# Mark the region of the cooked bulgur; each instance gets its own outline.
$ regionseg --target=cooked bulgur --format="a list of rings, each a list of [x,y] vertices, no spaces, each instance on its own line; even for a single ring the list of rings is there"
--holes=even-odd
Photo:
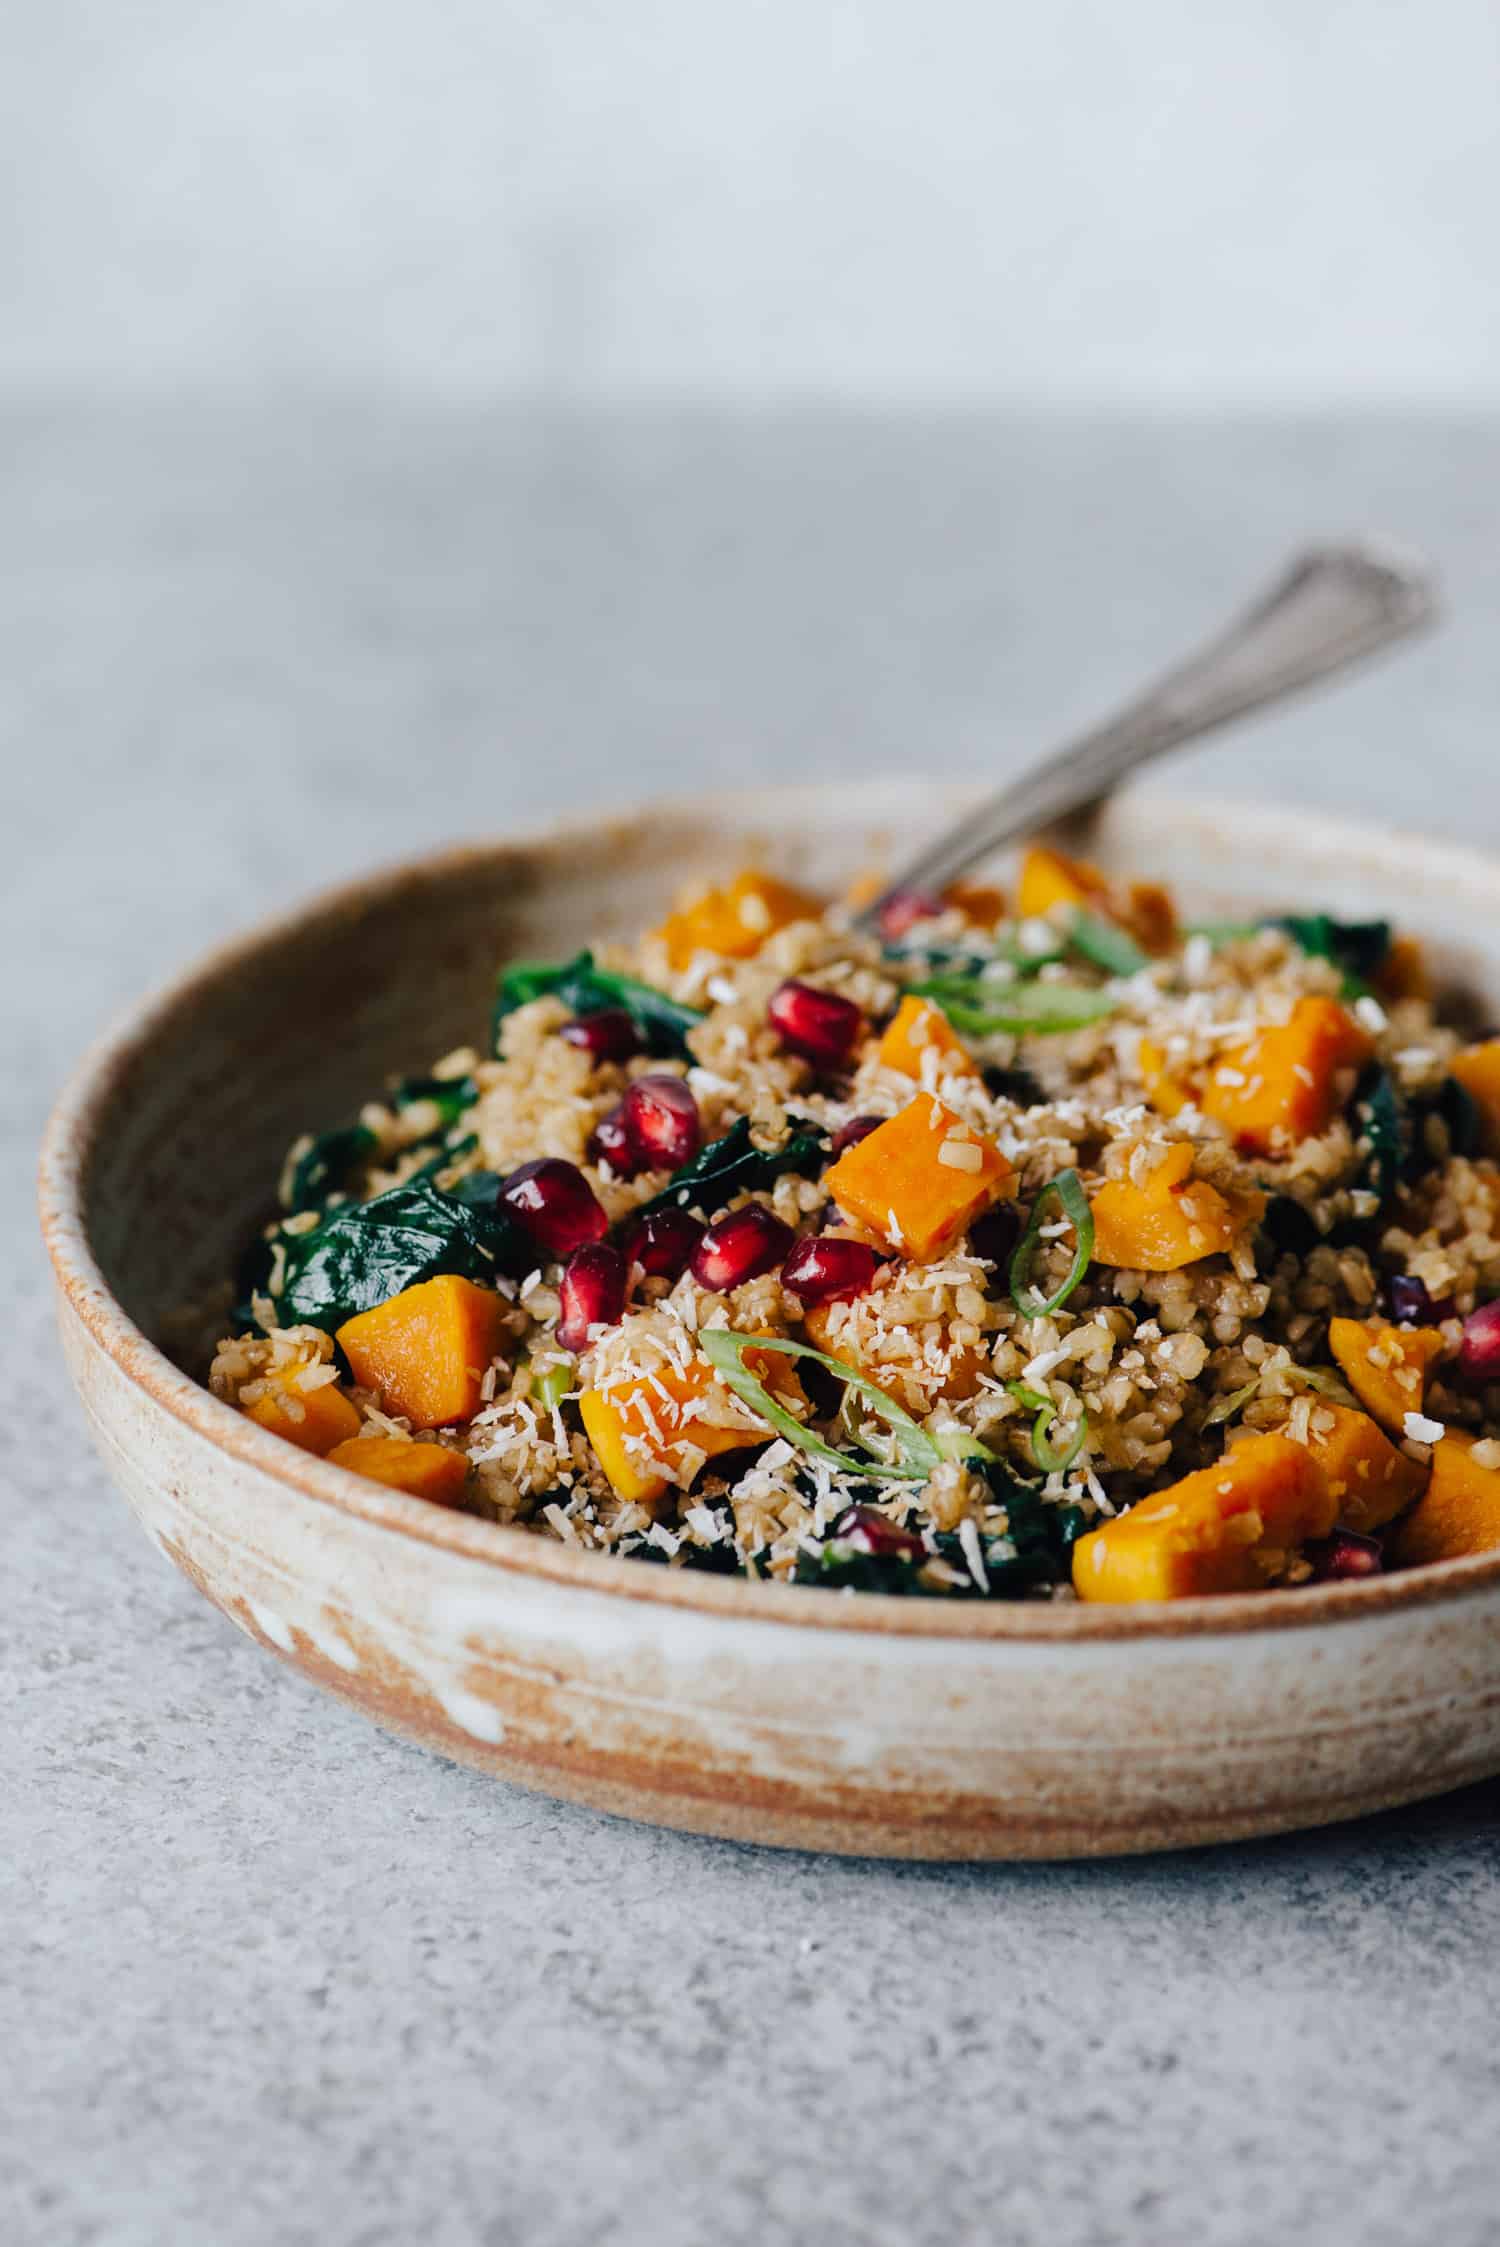
[[[1034,847],[1013,900],[973,887],[887,906],[881,936],[859,934],[850,900],[829,905],[756,873],[690,899],[636,946],[502,973],[490,1049],[462,1048],[287,1156],[278,1217],[248,1255],[234,1328],[212,1359],[212,1389],[283,1436],[357,1471],[571,1543],[670,1564],[884,1591],[1123,1599],[1298,1583],[1500,1545],[1500,1041],[1467,1039],[1431,997],[1418,949],[1385,926],[1310,915],[1231,926],[1179,927],[1169,897]]]

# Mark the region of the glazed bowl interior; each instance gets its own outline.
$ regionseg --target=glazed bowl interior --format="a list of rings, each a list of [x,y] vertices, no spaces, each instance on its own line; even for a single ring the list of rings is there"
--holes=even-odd
[[[597,939],[627,939],[653,920],[682,885],[757,860],[798,881],[835,891],[871,864],[890,867],[977,792],[920,781],[867,786],[860,823],[851,826],[847,788],[828,786],[674,804],[434,858],[346,888],[220,952],[136,1016],[87,1063],[59,1111],[44,1166],[44,1199],[72,1249],[58,1264],[76,1279],[96,1336],[119,1358],[125,1328],[191,1366],[191,1307],[214,1301],[256,1226],[268,1215],[284,1150],[297,1133],[349,1117],[389,1074],[416,1070],[455,1046],[484,1041],[497,962],[518,957],[559,958]],[[1080,839],[1101,862],[1169,881],[1189,919],[1289,908],[1392,918],[1429,941],[1440,978],[1500,1008],[1500,886],[1486,863],[1467,854],[1270,808],[1194,804],[1144,792],[1115,802]],[[414,1534],[439,1534],[428,1509],[301,1458],[159,1364],[156,1394],[221,1442],[246,1445],[264,1468]],[[465,1547],[521,1567],[566,1563],[600,1585],[660,1598],[670,1572],[547,1547],[545,1539],[464,1521]],[[713,1607],[728,1600],[836,1607],[825,1595],[696,1577],[667,1594]],[[1106,1632],[1147,1622],[1054,1608],[1047,1627]],[[901,1628],[947,1630],[941,1603],[881,1602],[906,1609]],[[1018,1610],[966,1609],[964,1630],[1016,1628]],[[1366,1587],[1337,1587],[1304,1600],[1344,1599]],[[1447,1564],[1464,1573],[1500,1565],[1489,1560]],[[1281,1601],[1249,1603],[1268,1622]]]

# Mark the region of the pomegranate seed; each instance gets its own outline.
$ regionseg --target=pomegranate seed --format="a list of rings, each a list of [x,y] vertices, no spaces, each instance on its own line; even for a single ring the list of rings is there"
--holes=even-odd
[[[852,1545],[856,1550],[874,1556],[892,1556],[918,1561],[928,1557],[920,1537],[899,1528],[877,1509],[857,1504],[842,1514],[834,1526],[833,1535],[839,1541]]]
[[[796,1294],[805,1306],[856,1296],[870,1288],[880,1264],[875,1250],[863,1242],[846,1237],[828,1236],[806,1236],[796,1241],[782,1268],[782,1283]]]
[[[1388,1291],[1392,1314],[1399,1324],[1435,1324],[1456,1315],[1456,1306],[1451,1297],[1433,1298],[1425,1283],[1419,1278],[1398,1275],[1391,1278]]]
[[[846,1064],[862,1029],[862,1015],[851,1000],[794,979],[782,983],[769,1000],[768,1018],[785,1046],[825,1070],[835,1070]]]
[[[927,894],[899,889],[881,907],[878,918],[880,932],[885,941],[895,943],[920,920],[939,916],[944,909],[941,901]]]
[[[1003,1271],[1007,1269],[1019,1239],[1021,1227],[1019,1213],[1014,1204],[1001,1201],[983,1214],[969,1229],[968,1246],[971,1252]]]
[[[1459,1370],[1466,1379],[1481,1383],[1500,1381],[1500,1299],[1480,1306],[1465,1319],[1458,1361]]]
[[[667,1208],[651,1212],[630,1225],[624,1237],[624,1249],[629,1261],[640,1265],[646,1276],[665,1278],[675,1282],[686,1269],[705,1231],[704,1225],[685,1210]]]
[[[790,1228],[763,1204],[751,1202],[723,1216],[708,1227],[691,1258],[690,1271],[700,1286],[715,1292],[727,1292],[781,1263],[794,1239]]]
[[[541,1158],[522,1165],[505,1180],[499,1198],[549,1256],[561,1259],[588,1243],[599,1241],[607,1231],[608,1219],[581,1172],[571,1163],[558,1158]]]
[[[589,1139],[587,1149],[589,1159],[595,1163],[606,1162],[617,1177],[631,1178],[641,1166],[623,1114],[623,1104],[619,1104],[600,1119]]]
[[[835,1159],[848,1149],[870,1135],[885,1119],[873,1115],[861,1114],[853,1117],[840,1128],[832,1141],[831,1156]]]
[[[627,1279],[625,1260],[617,1249],[607,1243],[597,1242],[579,1248],[569,1259],[560,1282],[561,1310],[555,1333],[563,1349],[576,1354],[588,1347],[592,1328],[616,1324],[624,1313]]]
[[[619,1111],[639,1168],[677,1169],[697,1154],[701,1141],[701,1125],[697,1105],[692,1092],[680,1078],[669,1074],[652,1072],[638,1078],[628,1087]]]
[[[638,1052],[640,1043],[635,1025],[629,1014],[622,1009],[606,1009],[576,1019],[562,1026],[559,1035],[566,1042],[588,1053],[594,1062],[620,1062]]]
[[[1327,1538],[1306,1545],[1305,1552],[1313,1567],[1313,1581],[1322,1582],[1362,1578],[1381,1573],[1383,1569],[1382,1549],[1377,1540],[1352,1531],[1339,1529]]]

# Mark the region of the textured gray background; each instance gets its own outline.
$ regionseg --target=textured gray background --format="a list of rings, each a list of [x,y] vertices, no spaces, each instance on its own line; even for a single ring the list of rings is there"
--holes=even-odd
[[[419,845],[596,795],[906,761],[995,773],[1167,652],[1308,529],[1366,521],[1403,532],[1444,560],[1458,616],[1450,632],[1335,697],[1259,729],[1253,768],[1222,746],[1184,760],[1194,786],[1242,785],[1493,842],[1500,435],[1492,423],[1424,418],[1205,424],[801,416],[283,408],[14,408],[0,416],[0,831],[5,837],[0,1283],[14,1437],[0,1453],[5,1599],[0,1605],[0,2237],[39,2247],[460,2247],[992,2241],[1228,2247],[1281,2238],[1396,2247],[1420,2232],[1465,2247],[1494,2239],[1499,2097],[1500,1785],[1324,1836],[1147,1863],[975,1871],[818,1862],[654,1834],[528,1798],[384,1740],[244,1641],[162,1565],[106,1486],[56,1361],[30,1210],[31,1153],[50,1089],[107,1013],[211,940],[324,879]]]

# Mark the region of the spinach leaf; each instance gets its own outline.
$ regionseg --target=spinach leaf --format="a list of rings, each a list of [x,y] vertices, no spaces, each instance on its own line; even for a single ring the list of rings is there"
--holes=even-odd
[[[1354,1114],[1361,1138],[1368,1142],[1369,1150],[1360,1181],[1377,1195],[1383,1208],[1398,1189],[1409,1149],[1410,1123],[1390,1074],[1380,1063],[1372,1063],[1363,1073],[1354,1096]]]
[[[362,1124],[338,1127],[314,1136],[291,1164],[286,1189],[285,1204],[288,1214],[298,1214],[321,1207],[331,1194],[341,1191],[356,1168],[376,1149],[376,1135]]]
[[[1418,1179],[1442,1159],[1433,1146],[1445,1143],[1449,1155],[1471,1157],[1480,1151],[1484,1137],[1481,1113],[1473,1096],[1461,1082],[1452,1076],[1445,1078],[1436,1093],[1424,1095],[1411,1103],[1411,1142],[1403,1175],[1409,1182]],[[1429,1125],[1435,1121],[1441,1124],[1442,1132],[1429,1135]]]
[[[1048,1502],[1035,1487],[1021,1481],[1002,1460],[976,1465],[1008,1512],[1007,1539],[989,1544],[985,1557],[993,1597],[1016,1597],[1031,1589],[1067,1581],[1070,1577],[1072,1547],[1089,1523],[1081,1506]]]
[[[580,1016],[618,1007],[628,1013],[647,1050],[659,1056],[687,1054],[686,1035],[703,1017],[699,1011],[638,980],[596,968],[591,951],[586,950],[559,966],[532,962],[515,963],[500,975],[491,1022],[491,1049],[499,1053],[499,1027],[508,1014],[542,996],[555,995]]]
[[[1388,921],[1342,922],[1324,913],[1306,916],[1278,916],[1263,924],[1284,931],[1310,956],[1329,959],[1340,969],[1344,982],[1344,996],[1362,995],[1389,955],[1392,931]]]
[[[484,1201],[478,1183],[492,1174],[478,1173],[462,1182],[468,1192],[448,1194],[427,1180],[410,1181],[362,1203],[343,1203],[307,1232],[283,1237],[284,1259],[276,1312],[283,1324],[307,1323],[332,1331],[350,1317],[383,1303],[407,1288],[444,1273],[491,1283],[499,1272],[520,1274],[535,1260],[526,1237],[495,1200]]]
[[[1304,1205],[1290,1195],[1273,1195],[1267,1202],[1259,1230],[1273,1252],[1270,1262],[1281,1255],[1291,1254],[1302,1258],[1323,1238],[1315,1221]]]
[[[983,1070],[983,1081],[987,1090],[996,1096],[1006,1098],[1021,1106],[1030,1107],[1047,1104],[1048,1096],[1043,1087],[1031,1072],[1021,1067],[1003,1068],[991,1066]]]
[[[410,1076],[400,1081],[392,1091],[392,1104],[398,1111],[420,1103],[429,1102],[436,1106],[443,1126],[452,1126],[461,1114],[478,1100],[479,1090],[476,1080],[470,1074],[454,1078],[443,1078],[428,1076]]]
[[[625,1224],[633,1224],[646,1214],[667,1208],[694,1209],[710,1217],[744,1191],[766,1187],[785,1172],[813,1175],[820,1169],[828,1147],[827,1135],[818,1127],[808,1124],[790,1134],[778,1149],[764,1150],[752,1145],[749,1120],[740,1117],[726,1134],[704,1147],[675,1173],[663,1191],[629,1213]]]
[[[983,1591],[969,1576],[967,1556],[956,1533],[942,1532],[934,1536],[932,1557],[942,1560],[966,1579],[961,1585],[934,1585],[921,1580],[922,1561],[896,1553],[871,1553],[835,1535],[814,1551],[799,1552],[794,1578],[797,1583],[899,1596],[1015,1599],[1069,1580],[1072,1545],[1088,1525],[1081,1507],[1050,1505],[1009,1474],[1000,1461],[981,1468],[1004,1498],[1010,1520],[1006,1537],[986,1540],[981,1548],[988,1589]]]

